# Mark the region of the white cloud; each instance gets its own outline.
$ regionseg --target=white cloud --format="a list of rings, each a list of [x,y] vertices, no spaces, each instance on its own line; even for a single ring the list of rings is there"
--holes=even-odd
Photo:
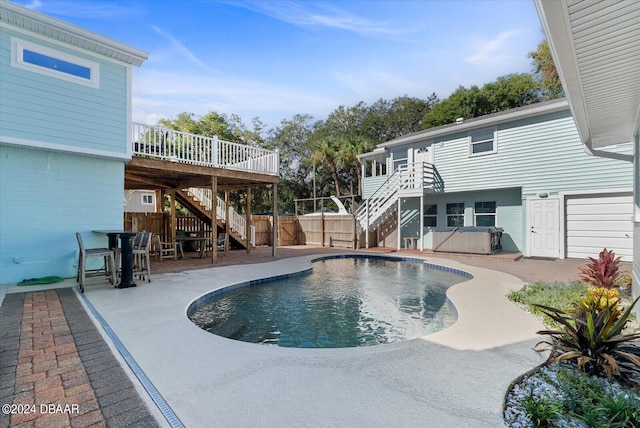
[[[388,23],[366,19],[334,6],[328,3],[316,2],[279,1],[275,2],[257,1],[229,1],[230,5],[244,8],[299,27],[322,27],[339,29],[365,35],[385,35],[406,34],[408,30],[400,26],[394,26]]]
[[[492,65],[502,61],[510,57],[510,53],[508,49],[509,42],[520,32],[512,30],[499,33],[497,36],[490,40],[486,41],[481,41],[474,44],[474,52],[465,58],[466,61],[474,65],[484,66],[487,65]]]
[[[219,71],[214,69],[202,61],[189,49],[183,44],[170,34],[164,31],[156,26],[151,26],[152,30],[161,36],[169,42],[173,52],[175,52],[177,55],[191,63],[196,65],[205,70],[209,72],[221,74]],[[159,57],[164,57],[167,55],[160,54]]]
[[[327,114],[336,107],[335,100],[324,94],[320,87],[315,91],[289,87],[258,81],[233,79],[222,76],[193,73],[188,73],[183,70],[175,72],[148,68],[134,70],[132,111],[134,121],[141,121],[147,123],[154,123],[160,118],[172,118],[183,111],[200,116],[214,110],[219,113],[240,115],[247,125],[253,117],[258,117],[270,127],[277,125],[282,119],[290,117],[297,113],[308,113],[318,118]]]

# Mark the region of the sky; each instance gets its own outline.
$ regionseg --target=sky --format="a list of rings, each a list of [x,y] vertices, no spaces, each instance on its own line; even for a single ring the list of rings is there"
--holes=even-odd
[[[366,0],[314,1],[262,0],[257,1],[175,0],[12,0],[19,4],[147,52],[150,57],[140,67],[133,67],[132,102],[133,120],[154,125],[161,118],[174,119],[181,111],[201,116],[213,111],[222,114],[237,114],[250,129],[252,118],[258,117],[270,130],[299,114],[309,114],[316,120],[323,120],[340,106],[353,106],[362,101],[369,105],[381,98],[389,100],[404,95],[424,99],[434,92],[443,100],[459,86],[483,85],[505,74],[532,72],[531,60],[527,56],[545,38],[532,0],[467,1],[453,0],[372,1]]]

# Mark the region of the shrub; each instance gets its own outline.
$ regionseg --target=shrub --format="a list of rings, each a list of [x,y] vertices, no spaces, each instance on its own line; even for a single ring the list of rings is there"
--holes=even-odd
[[[555,400],[545,397],[537,397],[534,393],[533,388],[531,388],[528,395],[524,399],[522,406],[527,418],[532,421],[535,427],[545,427],[550,426],[552,422],[558,420],[561,416],[562,404]]]
[[[588,287],[586,297],[579,299],[578,304],[586,311],[593,309],[598,313],[613,303],[620,304],[620,297],[617,289],[608,289],[596,287]]]
[[[592,375],[605,375],[609,379],[615,377],[627,384],[634,385],[633,374],[640,374],[640,351],[630,342],[640,338],[640,333],[621,334],[639,297],[633,303],[622,312],[618,300],[613,301],[602,309],[601,299],[593,300],[590,306],[586,304],[588,299],[574,305],[574,311],[568,312],[548,306],[537,305],[540,310],[562,326],[561,330],[541,330],[538,334],[551,336],[552,341],[544,340],[539,342],[536,346],[537,352],[552,351],[551,362],[568,361],[576,361],[578,369]],[[546,345],[541,349],[537,349],[541,345]]]
[[[587,264],[585,268],[579,268],[581,273],[580,277],[584,283],[597,287],[609,289],[614,287],[621,274],[618,270],[621,257],[615,257],[615,253],[605,248],[601,251],[597,260],[593,258],[589,257],[590,263]]]
[[[562,326],[546,315],[536,305],[550,306],[564,310],[568,310],[572,309],[575,302],[587,295],[587,290],[589,287],[578,281],[569,284],[559,283],[557,282],[552,284],[541,282],[533,283],[518,291],[512,292],[509,296],[510,300],[520,304],[525,305],[532,314],[542,317],[545,324],[554,328],[561,328]]]

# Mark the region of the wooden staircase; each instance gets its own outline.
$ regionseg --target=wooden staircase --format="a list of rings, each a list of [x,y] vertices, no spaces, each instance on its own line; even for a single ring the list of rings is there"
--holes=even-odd
[[[183,189],[176,191],[176,200],[184,207],[203,222],[210,223],[212,215],[211,204],[210,198],[202,197],[198,198],[198,189]],[[242,248],[246,248],[246,235],[245,230],[241,230],[243,225],[232,221],[229,228],[229,237]],[[225,232],[226,228],[226,209],[224,201],[218,198],[216,219],[217,233]],[[239,216],[233,208],[229,207],[230,217]],[[255,245],[255,240],[251,239],[251,246]],[[246,229],[246,222],[243,227]],[[250,235],[253,237],[253,233]]]

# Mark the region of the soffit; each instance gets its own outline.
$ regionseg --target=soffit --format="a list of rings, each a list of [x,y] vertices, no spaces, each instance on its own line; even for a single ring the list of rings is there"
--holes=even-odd
[[[0,0],[0,22],[54,40],[113,59],[129,64],[140,66],[148,57],[148,53],[91,32],[29,9],[19,6],[4,0]]]
[[[627,0],[595,2],[591,0],[537,0],[536,4],[560,74],[563,85],[583,141],[597,147],[631,142],[637,129],[640,112],[640,2]]]

